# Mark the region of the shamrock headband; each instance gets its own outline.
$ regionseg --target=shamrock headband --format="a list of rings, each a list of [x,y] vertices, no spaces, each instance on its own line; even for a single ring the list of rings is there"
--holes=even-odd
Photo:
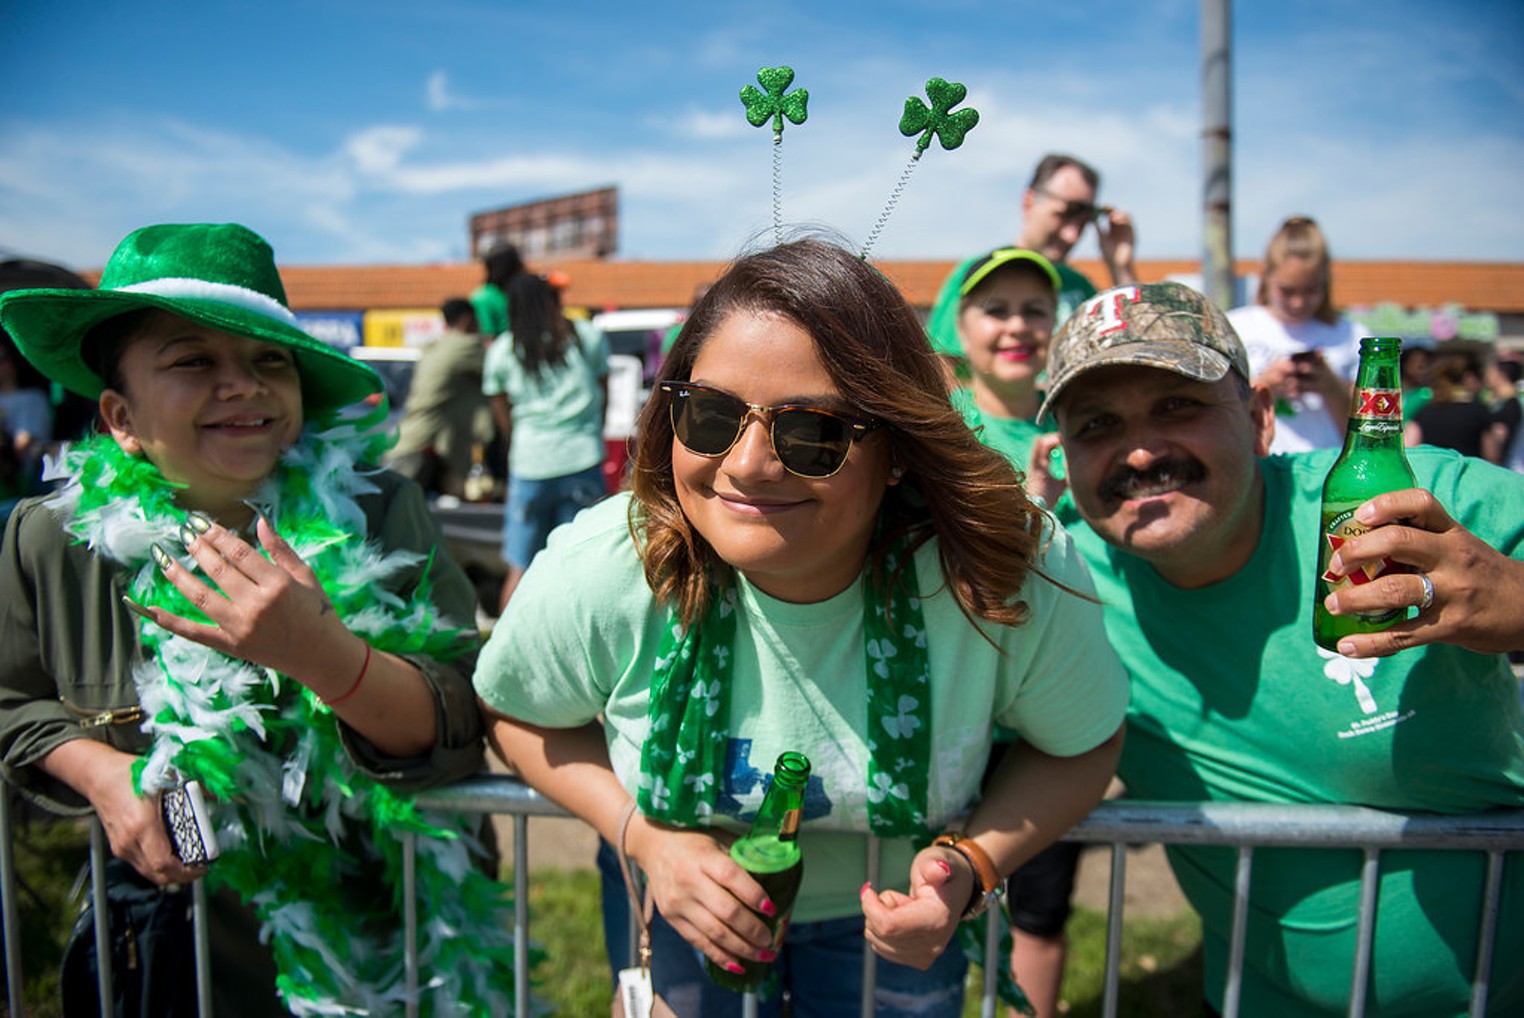
[[[946,150],[956,150],[979,121],[979,113],[972,108],[952,109],[967,97],[966,85],[935,77],[926,81],[925,90],[930,105],[916,96],[906,98],[898,129],[906,137],[918,137],[915,149],[871,231],[860,255],[865,260],[897,204],[916,165],[935,137]],[[808,91],[803,88],[789,90],[795,76],[793,68],[782,66],[760,68],[756,79],[763,89],[748,84],[739,92],[748,122],[757,128],[771,123],[773,131],[773,203],[775,240],[782,243],[781,180],[781,148],[785,122],[801,125],[807,118]]]

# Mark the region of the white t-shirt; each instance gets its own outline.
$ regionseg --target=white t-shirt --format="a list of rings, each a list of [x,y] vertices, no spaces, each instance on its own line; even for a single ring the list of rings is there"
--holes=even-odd
[[[1332,370],[1347,382],[1352,382],[1358,369],[1360,338],[1368,333],[1362,324],[1343,317],[1331,324],[1316,319],[1293,325],[1283,323],[1273,315],[1268,307],[1256,304],[1233,309],[1227,316],[1246,348],[1252,377],[1257,377],[1274,361],[1300,352],[1319,351]],[[1275,435],[1271,452],[1293,452],[1342,446],[1342,430],[1329,415],[1320,394],[1308,393],[1277,407]]]
[[[812,763],[801,832],[806,874],[793,915],[805,922],[856,914],[866,870],[868,740],[883,734],[868,717],[861,582],[819,604],[791,604],[774,599],[742,580],[724,771],[713,822],[740,831],[761,803],[765,776],[782,750],[802,750]],[[670,611],[657,605],[644,577],[627,521],[629,495],[612,496],[557,530],[530,568],[478,660],[475,684],[485,703],[502,713],[547,727],[576,727],[602,715],[613,770],[633,795],[641,783],[641,749],[650,727],[648,709],[652,670]],[[965,618],[942,578],[935,540],[917,550],[916,565],[928,640],[931,744],[928,821],[937,830],[968,809],[977,798],[996,721],[1042,750],[1058,756],[1073,756],[1098,746],[1120,726],[1129,699],[1125,673],[1104,632],[1100,607],[1030,573],[1021,594],[1031,614],[1019,627],[984,625],[989,640]],[[1094,587],[1068,535],[1050,525],[1040,570],[1071,588],[1089,593]],[[881,841],[882,880],[903,890],[914,848],[907,838]]]

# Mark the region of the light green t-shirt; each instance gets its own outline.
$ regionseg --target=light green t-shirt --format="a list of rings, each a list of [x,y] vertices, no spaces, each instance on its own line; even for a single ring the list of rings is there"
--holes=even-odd
[[[1023,418],[1000,417],[984,413],[976,404],[971,389],[957,388],[950,395],[951,402],[962,414],[966,423],[976,432],[984,444],[1001,453],[1023,477],[1027,474],[1034,444],[1039,437],[1056,430],[1056,423],[1051,414],[1043,425]],[[1063,525],[1067,525],[1079,517],[1067,487],[1054,506],[1048,507]],[[1054,449],[1050,457],[1049,470],[1055,478],[1063,479],[1067,476],[1060,445]]]
[[[942,355],[957,358],[960,362],[966,360],[957,332],[957,317],[960,298],[958,292],[964,277],[974,262],[985,256],[986,252],[962,261],[946,278],[939,291],[928,317],[927,329],[934,351]],[[1089,279],[1066,263],[1060,262],[1053,264],[1060,277],[1061,284],[1055,321],[1055,330],[1083,303],[1098,292]]]
[[[572,320],[576,341],[568,346],[564,362],[558,366],[545,366],[539,378],[528,374],[515,356],[512,333],[502,333],[487,350],[481,388],[486,396],[505,394],[511,405],[513,431],[509,443],[509,476],[537,480],[570,475],[600,464],[604,459],[603,431],[604,397],[602,380],[608,373],[609,346],[604,333],[584,320]]]
[[[1321,484],[1337,452],[1322,450],[1261,460],[1266,483],[1265,526],[1250,563],[1226,581],[1190,591],[1173,587],[1141,559],[1110,548],[1082,523],[1070,529],[1093,571],[1106,612],[1107,633],[1133,675],[1133,696],[1120,775],[1136,799],[1355,804],[1386,809],[1456,813],[1524,804],[1524,736],[1519,685],[1504,658],[1437,644],[1378,659],[1350,660],[1319,649],[1310,637],[1313,584],[1319,543]],[[1260,848],[1254,854],[1241,1013],[1246,1016],[1346,1014],[1357,922],[1361,852]],[[1370,1014],[1427,1016],[1465,1013],[1477,936],[1484,861],[1478,853],[1387,851],[1383,856]],[[1418,480],[1469,530],[1515,559],[1524,557],[1524,477],[1479,461],[1423,447],[1406,451]],[[1203,919],[1208,998],[1220,1008],[1233,902],[1234,850],[1177,846],[1169,853],[1180,885]],[[1506,871],[1490,998],[1497,1014],[1524,1014],[1524,854],[1512,853]]]
[[[761,803],[764,778],[782,750],[802,750],[812,762],[801,836],[806,874],[793,916],[803,922],[858,914],[866,869],[868,723],[861,583],[822,603],[790,604],[772,598],[742,581],[724,783],[717,793],[716,824],[743,831]],[[632,796],[639,786],[641,746],[649,730],[648,701],[655,656],[671,613],[656,604],[645,582],[628,523],[629,496],[616,494],[557,530],[531,566],[479,659],[476,690],[493,709],[546,727],[573,727],[603,716],[613,769]],[[936,830],[967,810],[978,794],[995,722],[1000,721],[1051,755],[1075,755],[1093,748],[1115,732],[1125,712],[1128,693],[1122,667],[1103,636],[1099,607],[1032,575],[1021,593],[1030,608],[1030,620],[1018,627],[986,626],[989,641],[963,615],[941,578],[934,541],[915,556],[930,647],[932,750],[927,821]],[[1068,536],[1051,532],[1040,566],[1046,574],[1078,590],[1090,591],[1089,580]],[[906,838],[882,841],[881,882],[904,889],[914,848]]]

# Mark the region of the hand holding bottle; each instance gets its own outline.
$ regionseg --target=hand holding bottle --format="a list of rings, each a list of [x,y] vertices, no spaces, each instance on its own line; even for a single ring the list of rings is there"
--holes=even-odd
[[[1432,601],[1415,616],[1381,632],[1345,635],[1338,643],[1338,652],[1349,657],[1386,656],[1409,647],[1438,642],[1454,644],[1481,653],[1499,653],[1524,648],[1524,564],[1501,554],[1454,520],[1430,492],[1414,488],[1379,495],[1360,506],[1354,515],[1369,531],[1344,543],[1330,561],[1329,568],[1345,575],[1388,558],[1409,568],[1408,572],[1384,575],[1371,583],[1339,589],[1328,596],[1326,605],[1337,616],[1421,606],[1431,585]]]
[[[738,974],[748,961],[758,961],[771,946],[773,934],[758,913],[766,914],[767,892],[729,856],[725,834],[712,829],[681,829],[638,817],[632,821],[626,841],[632,858],[640,865],[659,914],[685,939],[722,970]]]

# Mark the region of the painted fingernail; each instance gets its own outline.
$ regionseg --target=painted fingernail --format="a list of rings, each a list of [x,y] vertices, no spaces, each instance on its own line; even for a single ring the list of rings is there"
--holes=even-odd
[[[777,957],[776,951],[769,949],[759,953],[758,960],[764,963],[771,963],[775,961]]]
[[[187,549],[191,547],[200,535],[188,523],[181,526],[179,530],[180,539]]]
[[[196,534],[203,534],[210,530],[212,525],[210,519],[200,512],[194,511],[187,515],[186,523]]]
[[[152,621],[156,621],[154,615],[145,607],[128,596],[123,594],[121,601],[128,610],[137,615],[145,619]]]
[[[950,876],[952,872],[950,865],[945,860],[936,860],[936,865],[937,865],[944,870],[945,875]]]
[[[744,967],[737,963],[733,962],[730,962],[725,965],[726,970],[734,974],[740,975],[745,973]]]
[[[769,917],[774,917],[777,913],[777,907],[770,899],[763,902],[760,909],[763,914]]]
[[[155,542],[150,547],[151,554],[157,566],[163,571],[167,571],[173,563],[173,560],[164,548]]]
[[[860,890],[860,895],[869,891],[871,887],[871,881],[865,881]]]

